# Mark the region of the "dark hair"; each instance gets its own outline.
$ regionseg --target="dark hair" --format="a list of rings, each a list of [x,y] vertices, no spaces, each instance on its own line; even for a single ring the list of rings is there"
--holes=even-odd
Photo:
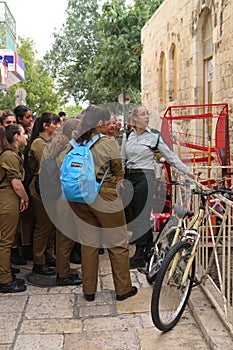
[[[51,112],[44,112],[40,117],[36,118],[34,123],[30,140],[30,145],[39,135],[39,133],[44,131],[44,123],[48,125],[48,126],[53,122],[56,124],[60,122],[60,118],[58,115]]]
[[[32,110],[28,107],[24,105],[21,105],[17,106],[14,110],[15,115],[18,123],[19,123],[19,119],[23,119],[23,118],[28,111],[30,111]]]
[[[7,117],[11,116],[14,116],[16,119],[16,117],[13,111],[9,110],[2,110],[0,114],[0,123],[2,126],[4,121]]]
[[[5,127],[0,127],[0,147],[1,151],[8,149],[13,150],[15,150],[13,146],[12,148],[12,145],[14,141],[14,135],[16,134],[20,135],[21,131],[21,126],[18,124],[12,124]]]
[[[62,111],[61,110],[58,114],[59,118],[60,117],[66,116],[66,113]]]
[[[92,105],[88,107],[87,108],[82,114],[80,126],[80,132],[81,136],[78,138],[78,142],[81,142],[85,140],[89,140],[92,132],[98,125],[99,121],[101,121],[104,123],[110,120],[111,115],[107,108],[103,106],[96,106]]]

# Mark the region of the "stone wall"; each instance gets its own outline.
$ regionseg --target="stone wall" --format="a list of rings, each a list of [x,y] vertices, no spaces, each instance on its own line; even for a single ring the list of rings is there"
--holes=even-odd
[[[158,126],[158,116],[162,116],[168,106],[173,105],[201,104],[206,102],[203,99],[204,80],[203,65],[202,29],[208,10],[211,14],[213,34],[213,70],[212,93],[212,103],[229,103],[230,126],[232,123],[233,95],[233,0],[165,0],[149,21],[145,25],[142,30],[141,38],[143,46],[142,61],[142,102],[154,112],[152,120],[152,124]],[[174,100],[171,93],[171,48],[175,45],[177,52],[177,98]],[[163,51],[166,59],[166,99],[165,103],[161,103],[161,54]]]

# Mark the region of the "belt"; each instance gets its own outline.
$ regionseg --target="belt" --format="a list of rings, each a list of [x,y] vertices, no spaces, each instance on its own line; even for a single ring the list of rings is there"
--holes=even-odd
[[[116,184],[107,182],[103,182],[102,186],[100,187],[110,188],[114,188],[115,189],[116,188]]]
[[[141,169],[126,169],[126,173],[127,175],[134,174],[150,174],[154,173],[154,170],[150,170],[146,169],[145,170]]]

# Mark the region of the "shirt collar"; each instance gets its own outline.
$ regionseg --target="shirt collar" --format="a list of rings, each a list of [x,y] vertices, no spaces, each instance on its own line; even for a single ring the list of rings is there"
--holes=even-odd
[[[139,134],[143,134],[145,132],[151,133],[151,130],[148,126]],[[133,126],[132,130],[136,133],[136,130]]]

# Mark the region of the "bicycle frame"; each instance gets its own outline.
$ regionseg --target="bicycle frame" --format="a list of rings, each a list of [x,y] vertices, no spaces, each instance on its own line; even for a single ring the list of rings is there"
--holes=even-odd
[[[203,196],[202,201],[204,205],[200,207],[198,213],[194,215],[194,216],[189,223],[186,230],[185,229],[180,239],[181,240],[186,241],[190,243],[192,247],[192,251],[190,252],[190,256],[184,272],[183,275],[181,283],[179,287],[182,288],[185,284],[187,280],[189,271],[195,257],[197,251],[197,247],[201,236],[199,232],[199,229],[203,221],[206,210],[206,200]],[[176,255],[172,262],[172,264],[169,270],[168,283],[171,279],[176,269],[177,264],[180,258],[181,252],[180,253]]]
[[[164,234],[156,241],[154,246],[153,249],[157,258],[159,255],[159,246],[162,241],[168,237],[170,233],[172,233],[175,229],[175,234],[172,241],[171,246],[172,246],[178,242],[180,238],[181,231],[185,229],[184,228],[185,219],[190,213],[187,209],[183,208],[179,209],[181,208],[177,205],[174,206],[174,211],[177,217],[178,216],[179,217],[178,224],[175,226],[170,227],[166,233]],[[179,211],[182,211],[182,213],[179,213]]]
[[[173,229],[174,239],[173,244],[168,246],[168,249],[152,282],[154,282],[151,303],[151,312],[153,323],[159,330],[167,332],[175,326],[181,317],[188,302],[192,288],[202,283],[204,275],[198,279],[195,273],[195,258],[198,250],[198,246],[206,221],[211,220],[210,214],[208,197],[214,194],[222,193],[233,196],[233,190],[219,189],[210,190],[206,189],[196,188],[191,190],[193,195],[198,195],[195,201],[195,213],[185,227],[185,221],[180,216],[179,224]],[[164,235],[169,233],[165,229]],[[170,299],[170,304],[166,301]],[[174,234],[179,232],[178,236]],[[218,235],[222,232],[219,230]],[[169,240],[171,244],[172,239]],[[165,246],[166,249],[166,241]]]

